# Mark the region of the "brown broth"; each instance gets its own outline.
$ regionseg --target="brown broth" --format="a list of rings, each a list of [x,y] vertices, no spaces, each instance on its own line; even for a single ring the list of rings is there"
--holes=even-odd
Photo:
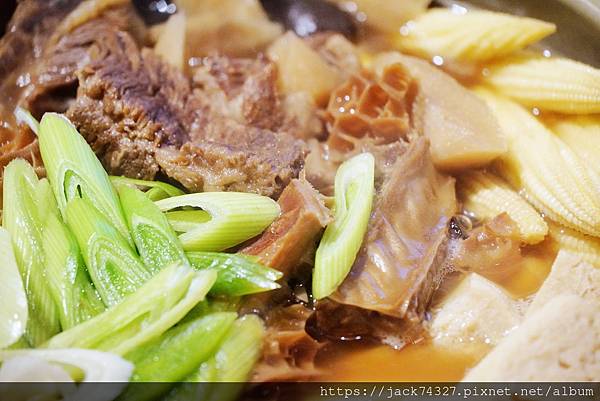
[[[468,369],[476,365],[489,350],[489,345],[479,344],[454,349],[437,346],[431,342],[427,341],[400,350],[396,350],[386,346],[367,346],[359,344],[337,344],[326,350],[318,360],[318,365],[324,373],[315,379],[325,381],[423,381],[457,382],[461,380]],[[556,244],[548,239],[537,245],[523,248],[523,259],[521,268],[514,274],[498,283],[517,299],[527,298],[537,291],[549,273],[557,253]]]
[[[366,348],[345,345],[335,347],[327,352],[324,360],[320,365],[325,373],[316,380],[333,381],[392,381],[396,382],[409,381],[446,381],[453,382],[460,381],[467,370],[475,365],[485,352],[484,348],[469,353],[438,347],[429,342],[413,345],[400,350],[385,346],[374,346]]]

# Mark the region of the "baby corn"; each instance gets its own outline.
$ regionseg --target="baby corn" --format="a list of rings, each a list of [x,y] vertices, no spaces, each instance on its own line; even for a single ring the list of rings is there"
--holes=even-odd
[[[596,266],[600,266],[600,238],[589,236],[555,223],[550,223],[550,236],[556,241],[560,248],[571,252],[580,255],[584,261]]]
[[[548,232],[548,226],[538,212],[518,194],[509,187],[504,181],[490,173],[478,172],[474,172],[463,175],[459,180],[457,187],[460,199],[464,202],[464,208],[480,219],[492,219],[505,211],[517,225],[519,229],[522,241],[528,244],[535,244],[542,241]]]
[[[509,151],[502,158],[498,166],[500,173],[515,187],[524,189],[527,198],[537,209],[550,218],[566,226],[590,235],[600,236],[600,200],[596,177],[567,145],[555,136],[524,108],[509,100],[496,96],[485,90],[477,90],[494,112],[509,142]]]

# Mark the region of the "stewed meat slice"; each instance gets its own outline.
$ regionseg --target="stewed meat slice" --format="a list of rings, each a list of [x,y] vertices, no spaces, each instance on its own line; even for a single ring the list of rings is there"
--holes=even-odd
[[[350,273],[332,297],[338,303],[355,306],[398,318],[404,318],[415,321],[421,320],[433,293],[438,287],[445,273],[445,265],[448,222],[457,210],[453,179],[436,171],[431,160],[428,143],[424,138],[418,138],[410,144],[409,148],[396,162],[378,192],[365,240]]]
[[[322,230],[329,222],[331,218],[329,211],[325,206],[321,195],[305,180],[295,179],[285,188],[278,201],[283,214],[256,240],[240,251],[245,254],[257,256],[260,262],[283,272],[287,278],[300,263],[304,256],[314,248],[317,239]]]

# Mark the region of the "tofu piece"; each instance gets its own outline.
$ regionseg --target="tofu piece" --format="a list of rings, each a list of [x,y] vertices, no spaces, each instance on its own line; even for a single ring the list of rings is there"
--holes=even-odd
[[[529,314],[520,326],[496,346],[485,358],[466,375],[463,381],[472,382],[501,381],[558,381],[562,382],[577,381],[597,381],[600,377],[600,315],[597,311],[600,305],[576,295],[560,295],[550,300],[538,309]]]
[[[466,352],[470,348],[477,352],[477,346],[494,346],[519,325],[522,319],[519,304],[504,290],[494,283],[475,273],[470,273],[442,300],[438,306],[433,308],[430,331],[435,345],[448,346],[464,345]]]
[[[600,303],[600,269],[588,263],[583,261],[581,257],[576,254],[561,250],[558,254],[554,262],[550,273],[537,293],[532,303],[528,309],[526,314],[530,314],[540,309],[552,299],[560,295],[570,294],[577,295],[587,300]]]

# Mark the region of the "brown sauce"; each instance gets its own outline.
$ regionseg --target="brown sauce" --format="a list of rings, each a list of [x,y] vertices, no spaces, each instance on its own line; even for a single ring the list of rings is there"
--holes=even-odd
[[[468,370],[477,364],[489,350],[489,346],[482,344],[470,347],[453,349],[437,346],[431,342],[427,341],[415,345],[411,345],[399,350],[386,346],[367,346],[360,344],[340,344],[334,345],[324,351],[317,364],[324,374],[314,379],[321,381],[407,381],[429,381],[452,382],[460,381]],[[557,252],[556,245],[548,239],[537,245],[524,247],[521,267],[515,274],[497,283],[518,299],[525,299],[537,291],[549,273]]]
[[[467,370],[475,365],[484,352],[465,353],[460,350],[454,350],[438,347],[429,342],[412,345],[398,351],[388,346],[356,347],[345,345],[338,345],[327,351],[324,360],[319,364],[325,373],[316,380],[331,381],[392,381],[396,382],[409,381],[444,381],[453,382],[460,381]]]

